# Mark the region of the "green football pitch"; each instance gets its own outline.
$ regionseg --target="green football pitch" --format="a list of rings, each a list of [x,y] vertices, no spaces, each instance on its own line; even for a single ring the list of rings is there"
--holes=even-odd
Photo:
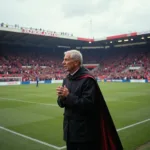
[[[0,150],[61,150],[65,149],[65,143],[62,138],[63,136],[62,128],[63,114],[63,109],[59,108],[56,102],[57,97],[56,94],[56,87],[60,84],[40,84],[38,88],[34,85],[7,86],[1,86],[0,89]],[[110,111],[125,150],[134,150],[141,145],[149,141],[150,141],[150,83],[99,83],[100,87]]]

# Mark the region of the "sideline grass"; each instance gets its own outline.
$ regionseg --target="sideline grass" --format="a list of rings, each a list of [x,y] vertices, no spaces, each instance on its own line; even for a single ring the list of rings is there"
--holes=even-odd
[[[64,141],[62,139],[62,130],[63,110],[57,106],[45,105],[48,104],[56,104],[56,94],[55,90],[58,84],[40,84],[38,88],[34,85],[7,86],[0,87],[0,125],[11,130],[45,142],[56,146],[61,147],[65,145]],[[150,118],[150,84],[136,83],[100,83],[100,87],[107,103],[117,129],[145,120]],[[119,135],[124,146],[125,150],[134,150],[138,147],[150,140],[150,121],[144,123],[131,128],[125,130],[119,131]],[[14,149],[31,150],[54,150],[54,148],[48,147],[39,143],[34,142],[30,140],[23,138],[0,129],[0,150],[10,150]],[[29,102],[35,102],[33,103],[27,103]]]

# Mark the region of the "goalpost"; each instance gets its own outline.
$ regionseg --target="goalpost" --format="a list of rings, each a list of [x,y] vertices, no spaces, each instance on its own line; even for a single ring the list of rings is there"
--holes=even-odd
[[[22,81],[22,77],[0,77],[0,86],[7,85],[20,85]]]

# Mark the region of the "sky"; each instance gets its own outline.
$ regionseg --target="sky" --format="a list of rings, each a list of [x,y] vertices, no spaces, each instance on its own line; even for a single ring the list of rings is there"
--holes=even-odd
[[[22,27],[26,27],[41,28],[47,30],[59,32],[64,32],[73,33],[73,35],[78,37],[93,38],[101,38],[109,36],[121,34],[134,32],[138,32],[150,30],[150,0],[0,0],[0,22],[6,23],[11,25],[18,24]]]

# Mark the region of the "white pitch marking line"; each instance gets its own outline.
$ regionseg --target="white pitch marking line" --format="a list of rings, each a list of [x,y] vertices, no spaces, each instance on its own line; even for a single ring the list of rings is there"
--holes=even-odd
[[[60,150],[66,148],[66,146],[59,147],[45,142],[35,139],[30,137],[16,132],[8,129],[0,126],[0,129],[4,130],[17,135],[27,139],[29,139],[38,143],[51,147],[55,149]],[[143,123],[150,121],[150,118],[136,123],[134,124],[132,124],[128,126],[122,127],[124,128],[117,129],[118,132],[124,130],[128,128],[130,128]]]
[[[59,150],[64,149],[67,147],[65,146],[61,147],[59,147]]]
[[[117,129],[118,132],[124,130],[135,126],[146,122],[150,121],[150,117],[149,119],[144,120],[136,123],[134,124],[129,125],[122,128]]]
[[[41,144],[45,145],[49,147],[51,147],[55,149],[59,149],[61,148],[54,145],[41,141],[30,137],[16,132],[8,129],[0,126],[0,129],[4,130],[11,133],[22,137],[30,140]]]
[[[25,103],[30,103],[43,105],[47,105],[54,106],[59,106],[56,104],[49,104],[43,103],[39,103],[28,101],[21,100],[17,99],[5,98],[0,97],[1,100],[8,100],[13,101],[17,101]]]

